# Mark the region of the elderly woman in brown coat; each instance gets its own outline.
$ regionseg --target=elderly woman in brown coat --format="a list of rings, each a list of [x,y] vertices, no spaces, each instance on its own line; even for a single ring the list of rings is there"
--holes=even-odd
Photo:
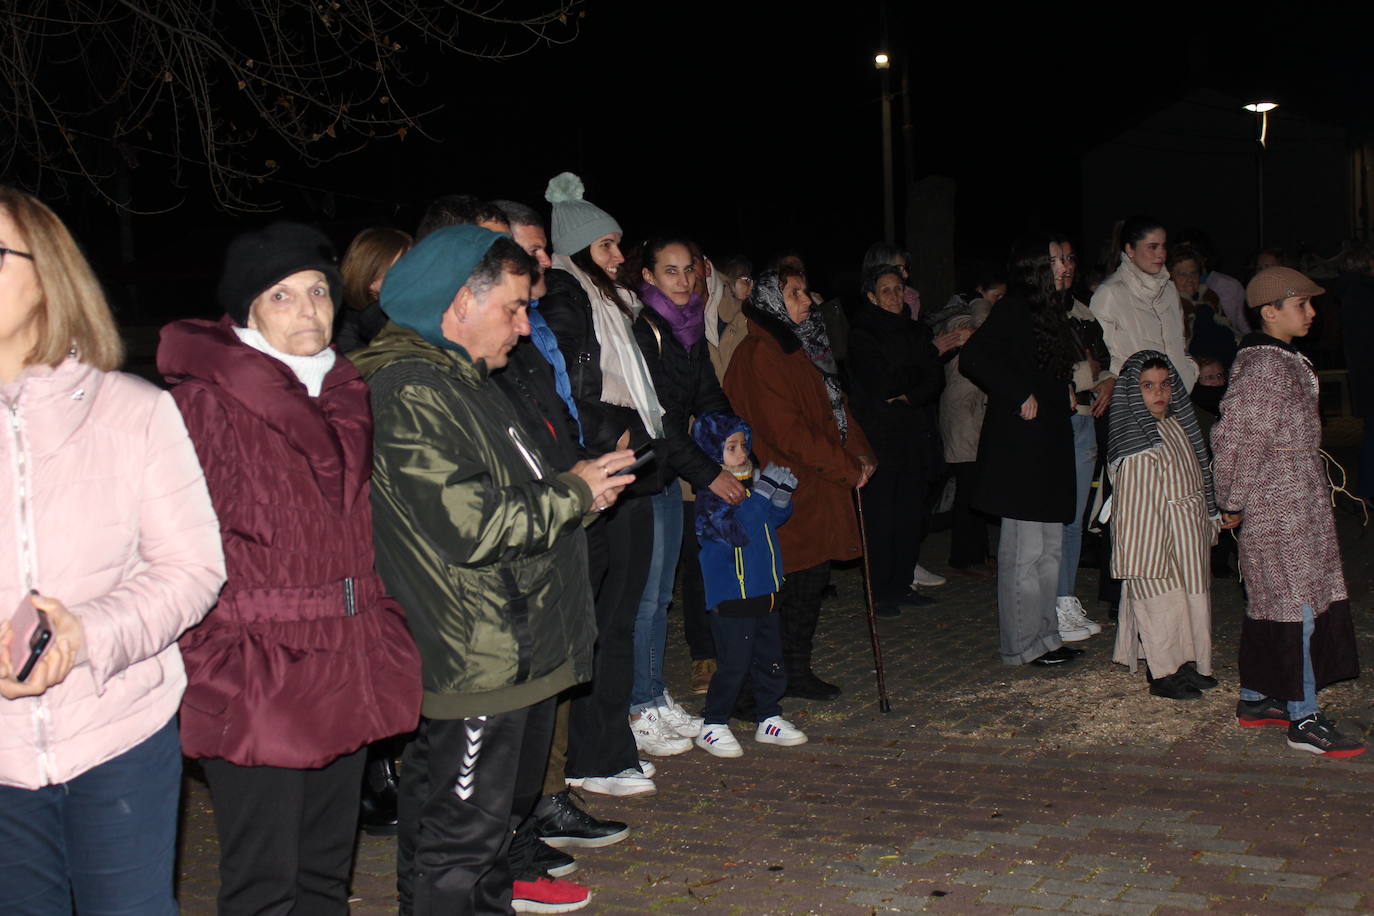
[[[817,677],[811,670],[812,643],[819,616],[822,591],[829,582],[831,560],[853,559],[861,554],[859,530],[850,492],[865,485],[877,466],[868,440],[851,415],[839,384],[834,359],[820,318],[811,316],[811,303],[805,274],[786,266],[759,276],[745,310],[751,327],[748,335],[735,351],[725,378],[725,391],[736,412],[752,424],[754,449],[761,464],[773,462],[792,468],[799,478],[791,522],[778,531],[786,580],[781,596],[783,653],[789,681],[788,695],[810,699],[834,699],[841,690]]]

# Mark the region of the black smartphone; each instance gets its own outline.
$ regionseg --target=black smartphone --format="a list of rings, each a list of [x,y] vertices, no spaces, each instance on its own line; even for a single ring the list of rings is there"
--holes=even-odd
[[[27,595],[11,620],[12,625],[11,666],[15,673],[15,680],[22,682],[26,680],[50,643],[53,635],[48,615],[33,605]]]
[[[634,473],[641,468],[655,460],[656,455],[651,442],[643,445],[635,450],[633,463],[615,472],[609,476],[618,476]]]

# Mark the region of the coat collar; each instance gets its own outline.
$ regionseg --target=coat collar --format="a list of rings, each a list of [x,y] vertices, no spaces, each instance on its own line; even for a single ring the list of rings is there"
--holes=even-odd
[[[48,454],[59,449],[83,424],[106,374],[70,355],[55,367],[43,365],[26,367],[16,381],[5,387],[0,401],[35,421],[26,426],[30,432],[29,449],[34,456]]]
[[[795,333],[780,320],[754,306],[752,302],[747,301],[743,308],[743,312],[751,324],[761,329],[774,338],[783,351],[788,354],[799,351],[802,343]]]

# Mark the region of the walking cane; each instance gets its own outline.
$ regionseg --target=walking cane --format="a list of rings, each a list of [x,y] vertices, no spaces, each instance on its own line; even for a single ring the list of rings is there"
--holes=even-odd
[[[891,709],[885,685],[885,673],[872,590],[868,543],[861,490],[857,488],[853,491],[856,506],[862,553],[862,563],[867,619],[875,665],[880,711],[884,713],[890,713]]]

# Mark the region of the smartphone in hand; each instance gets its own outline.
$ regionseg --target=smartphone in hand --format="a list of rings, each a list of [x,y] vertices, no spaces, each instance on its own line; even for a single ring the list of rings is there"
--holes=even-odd
[[[33,604],[30,596],[25,596],[11,620],[10,666],[16,680],[21,682],[25,681],[51,642],[53,634],[48,615]]]
[[[633,463],[612,473],[612,477],[635,473],[644,466],[654,461],[656,457],[651,441],[637,448],[633,455],[634,459]]]

